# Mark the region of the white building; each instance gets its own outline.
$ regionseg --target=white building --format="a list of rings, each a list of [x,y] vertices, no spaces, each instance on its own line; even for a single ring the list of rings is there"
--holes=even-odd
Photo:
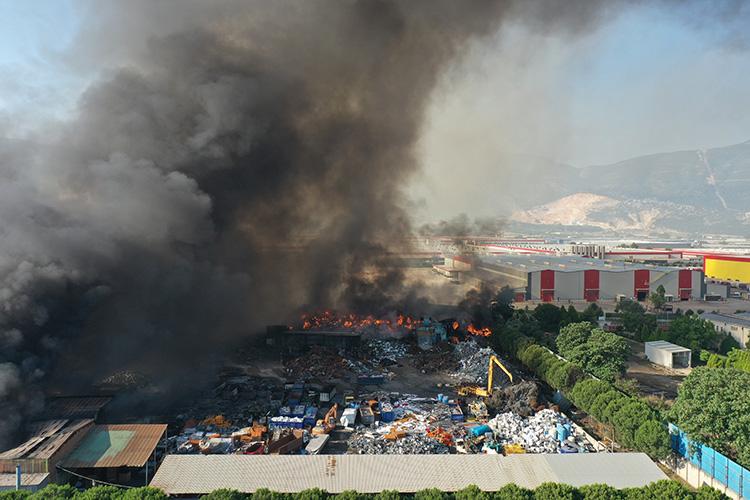
[[[712,313],[703,313],[700,317],[705,320],[709,321],[714,324],[717,330],[729,335],[744,348],[747,346],[748,340],[750,340],[750,319],[745,315],[736,315]]]
[[[645,352],[647,359],[653,363],[672,369],[678,369],[689,368],[691,365],[691,350],[665,341],[653,341],[645,343]]]

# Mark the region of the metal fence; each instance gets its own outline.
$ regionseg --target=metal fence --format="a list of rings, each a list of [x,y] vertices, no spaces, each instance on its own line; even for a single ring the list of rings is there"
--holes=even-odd
[[[710,447],[691,441],[677,426],[669,424],[672,450],[678,455],[683,457],[704,473],[712,477],[718,482],[732,490],[741,497],[750,497],[750,470],[744,468],[724,455]]]

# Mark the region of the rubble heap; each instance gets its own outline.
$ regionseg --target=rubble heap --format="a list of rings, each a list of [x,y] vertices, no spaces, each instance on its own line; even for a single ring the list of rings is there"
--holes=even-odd
[[[421,350],[414,346],[413,359],[413,365],[424,373],[433,373],[446,370],[456,370],[458,366],[452,345],[447,343],[440,343],[428,350]]]
[[[514,444],[521,445],[528,453],[557,453],[561,450],[557,435],[557,425],[571,424],[570,420],[562,414],[550,409],[544,409],[532,416],[525,418],[510,412],[499,414],[488,422],[496,441],[501,444]]]
[[[460,383],[467,383],[485,385],[487,382],[489,359],[496,354],[490,347],[480,347],[474,339],[455,345],[454,356],[458,359],[459,367],[451,376],[456,379]]]
[[[529,381],[522,381],[514,384],[494,391],[492,395],[487,401],[487,405],[490,411],[500,414],[510,412],[523,416],[529,416],[533,414],[538,405],[539,389],[536,383]]]
[[[373,363],[379,365],[389,365],[396,364],[398,360],[407,357],[408,353],[408,347],[404,342],[397,340],[370,339],[364,348],[365,356]]]

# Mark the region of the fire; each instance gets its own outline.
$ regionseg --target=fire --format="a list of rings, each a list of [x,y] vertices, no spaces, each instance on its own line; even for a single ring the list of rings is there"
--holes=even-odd
[[[454,331],[459,329],[460,325],[458,321],[454,321],[452,324],[452,328]]]
[[[304,314],[301,319],[302,323],[302,329],[307,330],[335,330],[339,329],[354,330],[364,330],[370,328],[376,328],[382,330],[388,330],[395,332],[398,330],[411,330],[417,326],[418,320],[406,315],[399,314],[390,318],[379,318],[372,315],[342,314],[340,315],[333,311],[327,310],[322,312],[311,314]]]
[[[487,327],[479,328],[475,327],[473,324],[469,324],[467,328],[468,332],[473,335],[487,337],[491,335],[492,333],[491,329]]]

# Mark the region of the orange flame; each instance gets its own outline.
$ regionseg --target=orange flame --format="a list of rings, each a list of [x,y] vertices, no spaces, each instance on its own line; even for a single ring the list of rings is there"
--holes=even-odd
[[[417,321],[411,317],[400,314],[394,318],[377,318],[372,315],[367,315],[345,314],[339,315],[331,310],[326,310],[322,312],[311,314],[303,314],[301,319],[302,329],[307,330],[339,329],[356,330],[366,329],[372,327],[393,332],[413,329],[417,325]]]
[[[491,335],[492,333],[491,329],[487,327],[484,327],[480,329],[471,324],[466,328],[468,332],[473,335],[487,337]]]

